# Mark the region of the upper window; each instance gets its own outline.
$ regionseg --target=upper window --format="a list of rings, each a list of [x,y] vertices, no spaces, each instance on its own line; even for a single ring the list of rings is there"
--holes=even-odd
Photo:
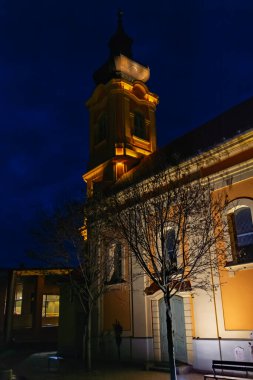
[[[107,123],[105,115],[103,115],[99,118],[98,122],[95,127],[95,144],[97,144],[101,142],[107,138]]]
[[[232,246],[232,252],[234,261],[241,263],[245,263],[253,261],[253,232],[252,213],[250,207],[244,206],[240,206],[242,207],[237,208],[231,213],[228,216]]]
[[[176,234],[174,229],[169,229],[166,234],[166,253],[168,265],[168,269],[175,269],[177,268],[177,264],[176,245]]]
[[[107,283],[110,284],[122,282],[123,280],[123,250],[121,243],[117,242],[110,247],[109,251],[109,255],[106,265],[107,263]]]
[[[145,123],[145,119],[143,115],[143,114],[136,112],[134,115],[134,134],[135,136],[145,140],[149,139],[148,138],[147,131]]]

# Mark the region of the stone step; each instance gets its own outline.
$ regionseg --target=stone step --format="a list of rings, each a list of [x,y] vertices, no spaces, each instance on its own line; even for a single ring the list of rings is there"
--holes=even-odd
[[[169,363],[167,362],[149,362],[147,363],[146,364],[146,370],[156,371],[165,372],[170,372],[169,365]],[[178,362],[177,361],[176,366],[177,374],[185,374],[191,372],[192,368],[192,366],[184,363]]]

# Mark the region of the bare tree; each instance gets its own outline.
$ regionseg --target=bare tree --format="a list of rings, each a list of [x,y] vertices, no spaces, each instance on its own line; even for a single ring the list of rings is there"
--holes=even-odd
[[[108,198],[111,212],[110,222],[113,229],[125,241],[137,262],[149,279],[151,284],[162,291],[166,307],[166,314],[168,349],[171,380],[176,380],[176,370],[173,337],[171,299],[180,291],[191,290],[199,288],[207,291],[212,289],[211,276],[218,268],[226,253],[226,244],[224,240],[226,224],[222,223],[222,213],[227,204],[226,195],[222,196],[215,195],[210,180],[206,178],[201,179],[200,175],[196,170],[194,174],[181,165],[157,172],[145,180],[139,181],[125,180],[123,187]]]
[[[69,275],[69,282],[71,287],[79,301],[85,315],[84,320],[83,351],[83,358],[86,364],[87,369],[91,370],[91,328],[92,314],[97,303],[105,288],[107,274],[110,263],[110,258],[101,258],[100,242],[102,238],[103,226],[104,223],[95,215],[101,214],[97,203],[95,208],[94,205],[95,199],[90,199],[86,202],[76,201],[69,201],[60,207],[56,208],[52,215],[44,214],[40,219],[38,225],[34,228],[33,233],[37,243],[34,251],[30,252],[30,257],[38,259],[49,267],[67,268]],[[102,240],[106,242],[106,235]]]

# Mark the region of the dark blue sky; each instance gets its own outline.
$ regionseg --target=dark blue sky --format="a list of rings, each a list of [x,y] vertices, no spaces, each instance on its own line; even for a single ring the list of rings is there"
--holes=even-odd
[[[49,208],[65,199],[78,196],[86,191],[81,177],[85,171],[88,158],[88,112],[83,105],[94,89],[92,74],[108,57],[107,42],[116,29],[117,21],[116,14],[119,7],[124,10],[123,22],[125,30],[134,40],[133,48],[134,58],[150,67],[151,77],[148,83],[151,90],[159,95],[160,101],[157,111],[157,129],[159,146],[164,145],[175,137],[211,119],[223,111],[253,95],[253,0],[160,0],[153,2],[138,0],[118,1],[114,0],[87,2],[83,0],[44,0],[39,2],[32,0],[2,0],[0,4],[0,62],[1,184],[1,256],[0,267],[8,265],[16,266],[25,261],[25,253],[30,247],[29,231],[35,220],[38,209]]]

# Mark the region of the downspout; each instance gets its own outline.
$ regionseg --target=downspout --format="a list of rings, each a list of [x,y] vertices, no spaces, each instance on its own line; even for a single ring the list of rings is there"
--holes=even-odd
[[[216,326],[216,330],[219,347],[219,350],[220,360],[222,360],[221,340],[219,330],[218,317],[216,301],[215,288],[213,274],[212,264],[211,251],[210,254],[210,261],[211,277],[211,281],[212,289],[214,304],[214,310]]]
[[[132,340],[134,336],[134,320],[133,303],[133,281],[132,264],[132,254],[130,254],[130,289],[131,295],[131,323],[132,335],[130,339],[130,355],[132,361],[133,359],[132,341]]]

